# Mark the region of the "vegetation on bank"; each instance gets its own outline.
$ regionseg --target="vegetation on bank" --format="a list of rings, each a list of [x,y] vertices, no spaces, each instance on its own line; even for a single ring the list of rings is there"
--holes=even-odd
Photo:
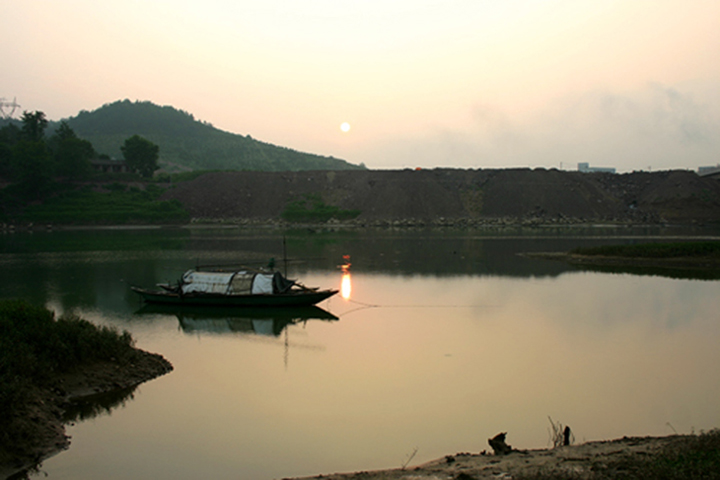
[[[43,307],[35,306],[21,300],[1,300],[0,305],[0,451],[13,452],[21,442],[32,438],[35,426],[17,417],[16,410],[28,407],[28,403],[35,399],[34,390],[48,385],[55,375],[67,372],[80,365],[99,361],[132,362],[136,353],[133,340],[127,330],[121,333],[112,328],[96,326],[89,322],[72,315],[55,318],[54,313]]]
[[[685,437],[669,445],[656,455],[640,456],[621,456],[617,458],[609,458],[607,462],[593,466],[590,475],[561,471],[541,471],[533,475],[524,475],[517,478],[524,480],[574,480],[578,479],[595,480],[617,479],[630,480],[643,480],[668,479],[681,480],[714,479],[720,478],[720,430],[715,429],[708,432]]]
[[[59,194],[50,201],[25,207],[17,217],[20,221],[38,223],[69,224],[150,224],[168,224],[185,223],[190,219],[189,214],[178,200],[160,201],[159,197],[165,190],[153,184],[148,184],[145,190],[119,183],[114,183],[105,187],[106,192],[97,192],[88,187],[70,190]]]
[[[347,220],[355,218],[360,215],[361,210],[348,210],[342,209],[336,206],[325,204],[320,195],[316,194],[307,194],[300,198],[292,201],[287,204],[281,215],[283,219],[289,222],[300,223],[307,223],[326,222],[331,219],[342,220]]]
[[[163,223],[185,221],[190,218],[178,201],[160,202],[158,198],[163,190],[151,182],[143,192],[138,188],[128,190],[124,184],[112,183],[104,194],[84,185],[93,175],[91,161],[98,157],[91,143],[78,137],[66,122],[62,122],[53,135],[46,139],[45,133],[48,123],[43,112],[24,112],[20,128],[14,123],[8,123],[0,129],[0,179],[9,184],[0,190],[0,221],[43,222],[47,223],[122,224],[131,222],[150,223]],[[135,135],[126,140],[122,148],[127,165],[134,173],[121,174],[139,181],[138,175],[149,179],[157,168],[158,146],[143,138]]]
[[[716,241],[706,241],[702,242],[653,243],[630,245],[615,245],[580,248],[573,249],[570,253],[588,256],[599,256],[633,258],[660,259],[683,258],[705,258],[720,259],[720,242]]]

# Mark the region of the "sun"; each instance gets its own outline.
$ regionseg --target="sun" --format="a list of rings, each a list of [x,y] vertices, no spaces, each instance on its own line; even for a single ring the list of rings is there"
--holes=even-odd
[[[343,132],[347,132],[349,131],[351,127],[349,123],[345,122],[342,122],[340,126],[340,130]]]

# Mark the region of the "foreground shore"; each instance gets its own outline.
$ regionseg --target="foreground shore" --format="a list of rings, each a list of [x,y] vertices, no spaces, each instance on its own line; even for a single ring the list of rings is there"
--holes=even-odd
[[[698,437],[691,435],[674,435],[663,437],[628,437],[607,441],[598,441],[549,449],[527,450],[515,450],[506,455],[460,453],[451,455],[414,467],[362,472],[325,474],[308,477],[300,477],[286,480],[307,480],[311,479],[336,480],[360,479],[367,480],[453,480],[562,478],[583,479],[616,478],[618,473],[626,470],[627,466],[650,460],[674,448],[680,448]],[[643,478],[632,476],[628,478]]]
[[[23,434],[15,439],[13,452],[0,451],[0,480],[35,466],[47,458],[69,448],[71,438],[65,434],[64,424],[66,411],[78,402],[111,392],[126,391],[173,370],[172,365],[163,356],[134,348],[132,363],[120,362],[97,362],[81,366],[67,373],[55,377],[49,385],[34,389],[27,404],[17,410],[11,424]]]

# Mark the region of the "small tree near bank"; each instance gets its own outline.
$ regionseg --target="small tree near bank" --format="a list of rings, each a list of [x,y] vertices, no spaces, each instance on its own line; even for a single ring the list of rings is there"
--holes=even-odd
[[[150,178],[159,167],[157,162],[159,157],[159,147],[150,141],[137,135],[127,138],[121,148],[127,167],[146,178]]]

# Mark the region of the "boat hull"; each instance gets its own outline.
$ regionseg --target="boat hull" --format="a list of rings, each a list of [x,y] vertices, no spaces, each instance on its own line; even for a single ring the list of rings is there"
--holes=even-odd
[[[146,303],[173,305],[239,307],[285,307],[312,306],[336,294],[338,290],[301,291],[279,294],[262,294],[232,295],[201,293],[196,293],[180,295],[176,293],[164,291],[148,290],[136,287],[130,288],[140,295]]]

